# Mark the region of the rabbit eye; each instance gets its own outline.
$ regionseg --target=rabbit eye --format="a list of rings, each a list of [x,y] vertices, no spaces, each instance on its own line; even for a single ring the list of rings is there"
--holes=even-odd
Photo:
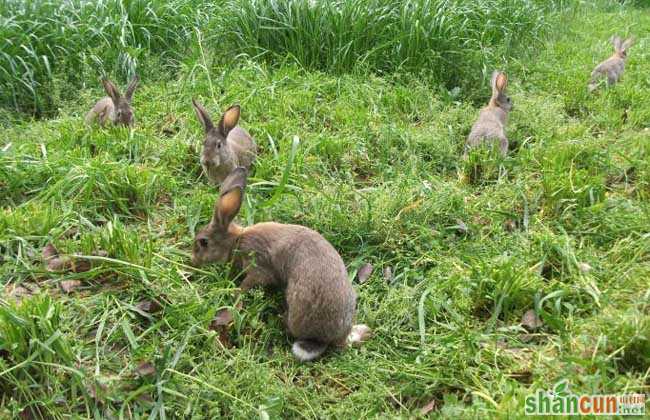
[[[207,238],[200,238],[199,237],[198,242],[200,246],[200,247],[205,248],[208,246],[208,242]]]
[[[222,143],[217,143],[217,148],[220,149],[222,145],[220,144]]]

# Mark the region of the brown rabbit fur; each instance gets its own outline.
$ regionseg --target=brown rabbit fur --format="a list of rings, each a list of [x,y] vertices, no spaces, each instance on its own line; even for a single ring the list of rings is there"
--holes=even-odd
[[[99,100],[87,114],[84,121],[90,125],[96,117],[101,127],[104,127],[108,121],[116,125],[131,126],[134,121],[134,114],[131,105],[133,94],[139,82],[139,76],[135,75],[129,84],[123,96],[117,87],[108,79],[103,79],[102,83],[108,96]]]
[[[633,42],[633,38],[629,38],[624,41],[618,36],[614,36],[611,40],[615,50],[612,56],[598,65],[596,67],[592,72],[588,88],[591,93],[597,88],[599,80],[606,77],[607,81],[607,84],[611,86],[619,81],[624,72],[625,66],[625,62],[627,58],[627,51]]]
[[[285,322],[290,334],[297,339],[293,346],[293,353],[300,361],[309,361],[318,357],[330,346],[344,346],[351,332],[358,332],[360,328],[367,334],[370,330],[364,326],[353,326],[356,302],[356,295],[348,278],[346,268],[340,256],[330,243],[317,232],[302,226],[269,222],[243,227],[231,222],[240,209],[245,187],[247,171],[240,167],[234,170],[223,183],[211,222],[195,236],[192,263],[196,266],[214,262],[233,262],[235,267],[247,273],[240,287],[243,292],[255,286],[276,286],[284,289],[286,302]],[[360,341],[352,337],[350,341]]]
[[[224,112],[218,124],[214,125],[208,113],[201,103],[193,98],[192,102],[197,115],[205,130],[205,137],[200,162],[211,184],[219,185],[236,167],[241,166],[248,170],[254,162],[256,154],[256,146],[254,140],[246,130],[238,126],[240,115],[240,109],[239,105],[233,105]]]
[[[481,110],[478,119],[474,124],[468,137],[465,149],[465,157],[470,148],[476,147],[486,140],[498,141],[500,153],[504,156],[507,154],[509,142],[506,136],[505,129],[508,114],[512,108],[513,104],[511,98],[507,96],[505,92],[507,87],[507,77],[504,72],[494,71],[491,80],[492,91],[492,95],[488,105]]]

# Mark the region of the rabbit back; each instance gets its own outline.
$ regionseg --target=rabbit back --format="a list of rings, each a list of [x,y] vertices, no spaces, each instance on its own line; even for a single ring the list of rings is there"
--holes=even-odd
[[[237,126],[228,133],[227,142],[232,149],[236,157],[237,163],[235,166],[241,166],[249,170],[255,160],[256,152],[256,145],[250,134],[243,128],[239,126]]]
[[[482,109],[477,120],[473,126],[468,137],[467,144],[471,147],[475,147],[479,145],[485,140],[496,140],[500,142],[500,148],[503,153],[503,148],[507,152],[508,143],[505,131],[505,127],[507,115],[501,108],[489,106]]]
[[[114,122],[115,118],[115,109],[113,101],[110,97],[105,97],[96,102],[96,103],[93,107],[87,114],[85,118],[86,124],[90,124],[94,121],[95,117],[100,125],[100,126],[104,127],[108,121]]]
[[[610,85],[618,82],[622,75],[624,71],[625,65],[625,61],[622,57],[614,56],[601,63],[596,67],[592,73],[592,82],[599,78],[606,77],[608,82]]]
[[[329,344],[340,344],[344,342],[352,327],[356,303],[356,295],[348,278],[344,262],[332,245],[318,233],[304,226],[273,223],[261,223],[247,228],[241,236],[239,250],[245,254],[255,253],[256,257],[255,264],[267,272],[273,273],[278,285],[284,288],[287,307],[287,328],[294,338]]]

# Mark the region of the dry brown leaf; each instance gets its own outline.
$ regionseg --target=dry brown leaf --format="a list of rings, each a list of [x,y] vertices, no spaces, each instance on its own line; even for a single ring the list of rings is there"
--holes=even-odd
[[[421,408],[420,413],[423,416],[425,416],[436,409],[436,400],[431,400],[431,401]]]
[[[66,267],[69,271],[76,273],[84,272],[89,271],[92,267],[92,262],[89,260],[81,258],[69,258]]]
[[[534,374],[530,371],[524,370],[518,372],[514,372],[508,375],[510,377],[519,382],[524,384],[528,384],[528,385],[532,383],[533,375]]]
[[[76,237],[79,233],[80,232],[78,227],[74,226],[72,226],[62,233],[62,237],[67,238],[71,238]]]
[[[46,261],[58,256],[59,255],[58,251],[54,246],[53,244],[49,243],[43,248],[42,255],[44,260]]]
[[[66,264],[66,260],[61,258],[57,256],[57,257],[50,258],[47,262],[47,268],[46,266],[47,271],[53,272],[64,271],[65,269]]]
[[[357,279],[360,284],[364,283],[368,280],[371,275],[373,271],[373,266],[369,263],[364,263],[359,269],[357,273]]]
[[[140,302],[135,306],[139,309],[144,312],[150,313],[154,313],[159,312],[162,308],[162,306],[158,301],[154,300],[144,300]]]
[[[155,375],[156,371],[155,367],[149,362],[142,362],[137,366],[136,371],[137,375],[140,377],[149,377]]]
[[[81,281],[77,280],[66,280],[59,283],[62,290],[66,293],[70,293],[81,286]]]
[[[73,258],[64,256],[62,257],[57,257],[49,260],[47,270],[53,272],[72,272],[77,273],[89,271],[93,267],[90,261],[85,259],[79,258]]]
[[[229,336],[228,331],[230,325],[233,321],[233,317],[231,311],[225,308],[218,311],[208,328],[210,330],[218,332],[218,339],[221,344],[226,348],[231,348],[232,346]]]
[[[218,327],[224,326],[228,326],[233,321],[233,317],[231,311],[225,308],[218,311],[211,323],[209,329],[213,330],[217,330]]]
[[[60,256],[58,251],[50,242],[43,250],[43,259],[46,264],[47,271],[54,272],[63,272],[68,271],[76,273],[89,271],[93,266],[93,261],[86,258],[73,256]],[[102,249],[93,254],[96,256],[107,257],[108,253]]]
[[[517,224],[514,220],[510,219],[507,219],[504,223],[504,229],[509,232],[512,232],[516,230],[517,228]]]
[[[530,331],[536,330],[543,326],[543,322],[538,316],[534,309],[529,309],[522,317],[521,324],[525,327]]]
[[[6,285],[4,289],[5,295],[14,299],[17,303],[21,302],[23,298],[31,296],[33,292],[29,289],[25,287],[12,283]]]

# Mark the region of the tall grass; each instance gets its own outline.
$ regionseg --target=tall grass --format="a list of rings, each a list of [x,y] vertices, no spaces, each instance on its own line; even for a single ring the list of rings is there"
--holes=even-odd
[[[545,8],[533,0],[479,0],[470,2],[461,0],[359,0],[337,1],[301,0],[261,0],[243,1],[233,0],[228,3],[233,19],[228,21],[230,38],[240,51],[256,56],[263,56],[272,61],[283,61],[288,56],[307,68],[338,72],[348,72],[360,66],[382,73],[403,70],[419,73],[428,71],[434,79],[450,87],[470,85],[495,65],[500,65],[522,45],[530,45],[548,26]]]
[[[0,106],[37,115],[45,114],[55,109],[58,99],[72,99],[80,86],[96,83],[99,75],[108,74],[123,81],[145,65],[149,79],[154,74],[164,74],[160,69],[180,61],[193,60],[193,53],[200,48],[195,33],[205,33],[209,40],[208,49],[220,62],[241,52],[280,63],[289,57],[307,68],[342,73],[364,68],[378,73],[411,72],[428,74],[433,81],[445,83],[449,87],[472,86],[495,66],[502,66],[506,59],[516,54],[519,46],[528,45],[543,32],[547,25],[546,10],[535,0],[481,0],[470,2],[459,0],[360,0],[338,1],[303,0],[239,0],[217,1],[195,0],[102,0],[95,2],[80,0],[7,0],[0,3]]]
[[[147,57],[156,58],[155,64],[164,64],[179,58],[192,35],[190,24],[199,2],[194,0],[151,1],[137,0],[101,0],[94,2],[79,0],[7,0],[0,3],[0,106],[8,107],[38,115],[51,109],[55,98],[59,96],[70,98],[75,96],[74,88],[86,82],[96,82],[101,74],[105,73],[121,78],[130,77]],[[55,77],[60,83],[54,83]]]

